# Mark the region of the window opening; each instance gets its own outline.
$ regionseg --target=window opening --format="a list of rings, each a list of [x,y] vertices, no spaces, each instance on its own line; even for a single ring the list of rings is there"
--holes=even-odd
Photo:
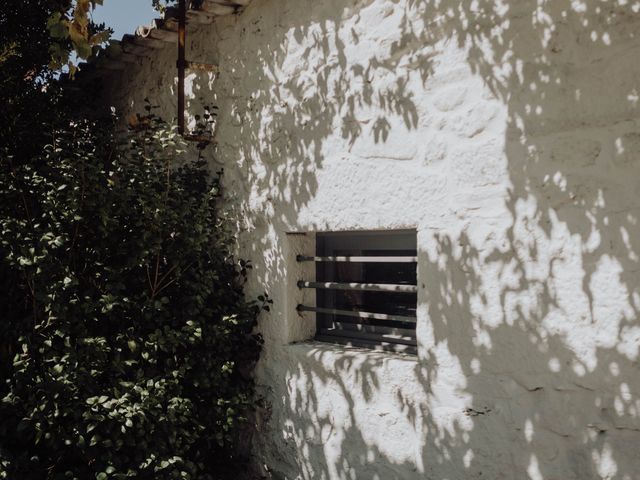
[[[316,281],[299,280],[298,288],[316,288],[316,306],[299,305],[297,310],[316,312],[317,324],[316,340],[378,349],[416,353],[417,262],[416,231],[403,231],[316,233],[316,256],[298,256],[298,261],[305,262],[312,261],[316,263]]]

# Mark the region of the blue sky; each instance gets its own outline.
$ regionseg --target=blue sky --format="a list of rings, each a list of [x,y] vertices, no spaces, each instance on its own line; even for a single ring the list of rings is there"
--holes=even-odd
[[[125,33],[134,33],[138,25],[147,24],[154,18],[158,17],[159,13],[154,10],[151,5],[151,0],[104,0],[104,5],[97,7],[93,14],[93,20],[97,23],[103,22],[115,31],[111,38],[119,41]]]

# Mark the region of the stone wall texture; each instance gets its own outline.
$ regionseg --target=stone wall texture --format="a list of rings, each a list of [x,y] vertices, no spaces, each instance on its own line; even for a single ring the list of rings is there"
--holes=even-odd
[[[218,62],[222,71],[216,78],[202,74],[189,76],[189,113],[194,116],[205,105],[218,105],[217,148],[206,150],[213,168],[225,167],[225,204],[237,220],[239,253],[254,263],[248,294],[270,293],[274,310],[260,322],[266,345],[256,375],[265,406],[258,415],[254,449],[255,463],[275,479],[529,479],[533,480],[640,479],[640,1],[631,0],[255,0],[239,15],[222,17],[190,34],[190,60]],[[314,231],[415,228],[418,236],[418,357],[402,356],[312,342],[314,318],[294,311],[303,296],[294,283],[314,271],[296,264],[295,254],[314,252]],[[140,111],[147,96],[168,116],[175,116],[175,48],[167,47],[113,81],[110,100],[126,113]]]

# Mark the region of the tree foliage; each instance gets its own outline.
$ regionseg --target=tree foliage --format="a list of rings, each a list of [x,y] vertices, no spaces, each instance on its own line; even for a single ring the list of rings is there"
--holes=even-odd
[[[27,162],[3,158],[0,174],[0,241],[1,267],[6,289],[2,290],[3,318],[0,326],[2,374],[6,381],[0,388],[0,478],[152,478],[224,478],[224,467],[233,463],[239,431],[252,400],[252,382],[248,375],[259,351],[259,339],[250,335],[260,308],[268,308],[266,298],[259,303],[244,301],[242,286],[248,264],[234,259],[226,219],[218,208],[219,176],[209,177],[202,159],[179,160],[183,145],[176,132],[149,115],[140,131],[120,137],[110,129],[81,120],[53,132],[43,152]]]
[[[40,135],[48,130],[45,126],[55,120],[60,106],[57,86],[51,82],[54,73],[49,68],[51,56],[49,50],[53,40],[50,36],[47,27],[47,22],[51,15],[67,8],[70,0],[5,0],[0,11],[0,155],[4,158],[11,156],[16,160],[21,157],[31,158],[46,140]]]
[[[113,30],[104,24],[97,24],[92,21],[92,12],[98,6],[103,4],[105,0],[6,0],[0,12],[0,66],[4,71],[0,77],[0,86],[6,77],[15,77],[16,72],[7,67],[7,61],[13,58],[18,66],[27,66],[26,72],[17,72],[20,78],[33,78],[42,73],[42,65],[46,65],[52,71],[58,71],[66,66],[73,77],[77,69],[74,57],[81,60],[89,60],[110,38]],[[162,11],[175,4],[177,0],[144,0],[150,2],[156,10]],[[189,4],[198,4],[200,0],[192,0]]]
[[[50,48],[52,59],[52,64],[55,68],[59,68],[63,65],[68,65],[72,73],[75,71],[75,64],[69,60],[70,50],[74,51],[80,59],[87,60],[92,54],[94,49],[109,40],[112,31],[103,25],[97,25],[91,21],[91,11],[97,6],[103,4],[103,0],[74,0],[72,7],[65,11],[61,10],[53,13],[48,19],[47,26],[51,36],[54,40]]]
[[[51,37],[47,25],[48,21],[52,16],[69,11],[71,7],[71,0],[4,0],[0,12],[0,78],[4,86],[9,79],[32,79],[41,74],[44,67],[50,63],[50,47],[54,41]]]
[[[51,65],[58,69],[65,65],[69,68],[72,75],[76,72],[76,65],[70,60],[72,51],[80,59],[87,60],[103,45],[109,40],[112,30],[103,24],[99,25],[91,21],[91,12],[99,5],[103,5],[104,0],[74,0],[69,8],[56,11],[49,17],[47,25],[53,41],[50,47],[51,59]],[[177,0],[150,0],[153,7],[157,10],[162,12],[168,7],[174,5]],[[188,3],[198,4],[203,0],[193,0]]]

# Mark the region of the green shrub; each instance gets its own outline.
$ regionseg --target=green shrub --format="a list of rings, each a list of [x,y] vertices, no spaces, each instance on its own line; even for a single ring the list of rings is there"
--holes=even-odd
[[[51,479],[189,479],[225,478],[225,471],[235,467],[238,439],[252,402],[251,368],[259,355],[260,339],[251,333],[261,308],[268,309],[268,299],[247,303],[242,292],[247,263],[233,258],[233,239],[227,227],[228,221],[218,207],[219,176],[210,177],[201,158],[186,161],[178,134],[151,116],[144,117],[142,130],[117,136],[110,127],[82,121],[55,132],[43,153],[27,162],[2,157],[0,168],[0,280],[2,308],[0,327],[0,369],[5,380],[0,388],[0,478]]]

